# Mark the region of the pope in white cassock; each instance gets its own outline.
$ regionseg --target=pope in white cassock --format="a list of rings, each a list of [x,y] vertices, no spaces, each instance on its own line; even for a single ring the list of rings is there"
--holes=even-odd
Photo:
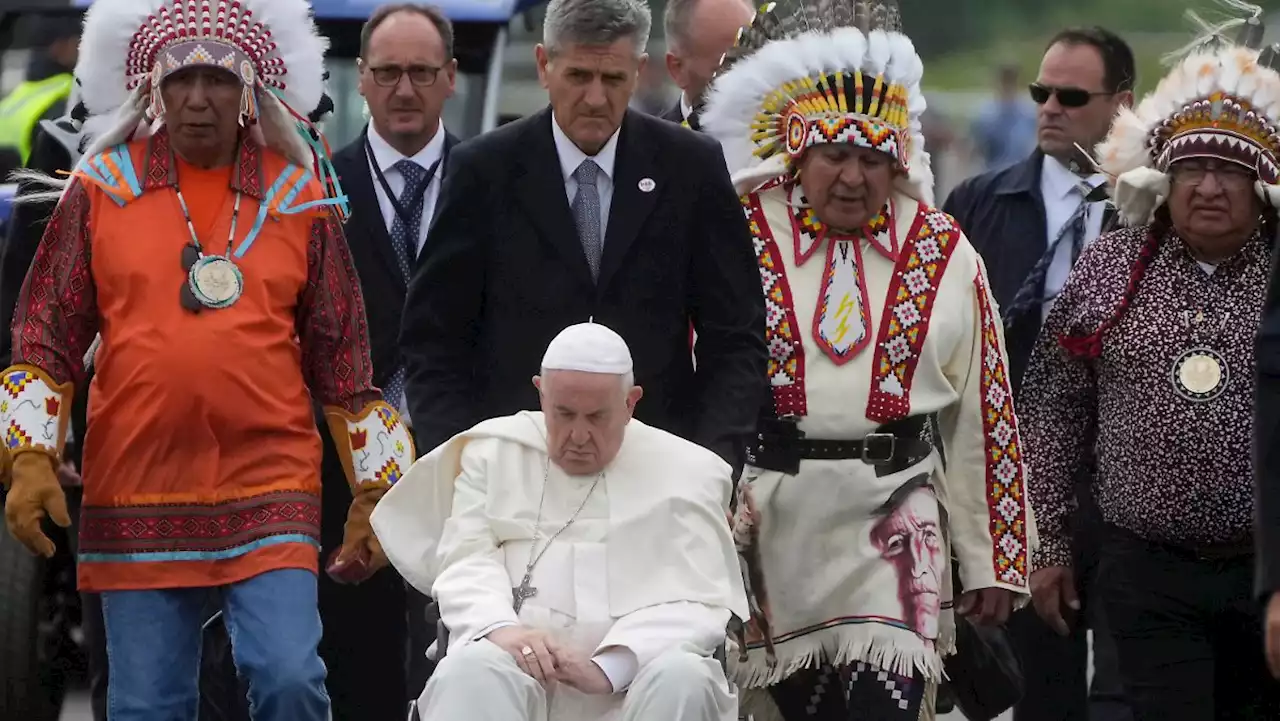
[[[731,614],[746,619],[748,610],[735,548],[725,516],[732,490],[731,469],[715,453],[631,418],[643,391],[633,383],[631,354],[622,338],[602,325],[590,323],[568,327],[549,344],[536,383],[543,410],[488,420],[459,435],[425,456],[388,492],[372,514],[373,527],[391,563],[413,586],[435,598],[449,633],[448,649],[417,703],[422,721],[737,721],[737,698],[713,652],[724,642]]]

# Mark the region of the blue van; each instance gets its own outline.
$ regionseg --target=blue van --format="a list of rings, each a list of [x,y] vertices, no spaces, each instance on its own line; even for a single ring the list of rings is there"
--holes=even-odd
[[[59,721],[68,689],[84,671],[83,633],[80,628],[80,607],[75,588],[74,560],[65,533],[53,534],[60,549],[53,559],[36,559],[0,528],[0,720]],[[445,122],[452,132],[466,138],[496,127],[507,29],[513,18],[546,0],[434,0],[455,25],[455,51],[459,64],[455,98],[446,105]],[[324,131],[335,150],[356,138],[366,122],[364,102],[356,91],[359,36],[362,24],[380,0],[311,0],[319,25],[330,41],[329,92],[335,103],[335,113],[325,122]],[[31,48],[25,44],[28,24],[41,15],[83,13],[93,0],[0,0],[0,96],[19,81]],[[15,188],[14,184],[0,184],[0,244]],[[68,493],[71,506],[78,505],[78,491]]]

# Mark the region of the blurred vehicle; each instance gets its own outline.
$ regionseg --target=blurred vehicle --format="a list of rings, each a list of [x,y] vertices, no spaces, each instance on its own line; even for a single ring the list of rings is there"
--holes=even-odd
[[[83,678],[85,667],[79,597],[75,589],[75,560],[68,535],[60,529],[48,529],[59,546],[57,556],[48,560],[34,558],[5,532],[0,531],[0,721],[58,721],[67,686]],[[444,120],[450,131],[466,139],[499,125],[498,102],[509,23],[516,17],[546,0],[433,0],[455,23],[455,54],[459,62],[455,98],[445,106]],[[322,126],[334,151],[357,138],[366,122],[366,107],[357,90],[360,29],[380,0],[312,0],[318,24],[330,42],[328,91],[335,104],[334,112]],[[53,14],[82,14],[93,0],[0,0],[0,97],[21,82],[30,51],[30,27],[38,17]],[[230,688],[218,690],[217,706],[227,706],[203,721],[232,721],[238,716],[233,704],[238,693],[231,678]],[[5,237],[4,226],[16,184],[0,184],[0,239]],[[67,488],[71,506],[78,507],[79,489]],[[205,679],[202,685],[209,696],[209,682],[220,683],[219,679]],[[224,650],[205,648],[211,657]],[[230,663],[229,659],[213,660],[214,665]]]

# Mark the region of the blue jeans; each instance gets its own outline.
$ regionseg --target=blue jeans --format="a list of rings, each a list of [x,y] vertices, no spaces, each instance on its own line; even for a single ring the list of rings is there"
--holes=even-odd
[[[238,671],[248,682],[253,721],[328,721],[331,706],[325,686],[326,669],[317,652],[322,631],[317,604],[317,577],[303,570],[277,570],[220,588],[103,592],[102,597],[110,672],[108,694],[109,721],[197,721],[199,702],[199,681],[202,629],[211,600],[219,600],[232,643],[232,652]]]

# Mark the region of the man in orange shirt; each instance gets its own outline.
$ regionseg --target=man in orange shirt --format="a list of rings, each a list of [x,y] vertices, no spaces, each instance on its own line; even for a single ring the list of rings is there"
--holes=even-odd
[[[325,721],[330,709],[317,647],[321,634],[316,595],[319,540],[321,443],[314,426],[313,400],[323,407],[355,496],[331,574],[356,581],[387,562],[367,523],[374,504],[416,456],[406,428],[372,383],[364,305],[341,227],[343,207],[319,133],[301,118],[322,99],[324,40],[318,36],[306,0],[99,0],[88,11],[78,74],[90,116],[115,115],[115,125],[97,137],[61,192],[19,299],[14,325],[13,365],[0,376],[0,418],[14,466],[4,514],[11,533],[36,554],[53,552],[39,521],[69,522],[56,475],[73,387],[84,380],[84,355],[99,334],[84,450],[84,496],[78,566],[81,588],[102,593],[111,669],[109,689],[112,721],[187,720],[197,715],[201,612],[211,597],[221,602],[240,673],[249,680],[254,721]]]

